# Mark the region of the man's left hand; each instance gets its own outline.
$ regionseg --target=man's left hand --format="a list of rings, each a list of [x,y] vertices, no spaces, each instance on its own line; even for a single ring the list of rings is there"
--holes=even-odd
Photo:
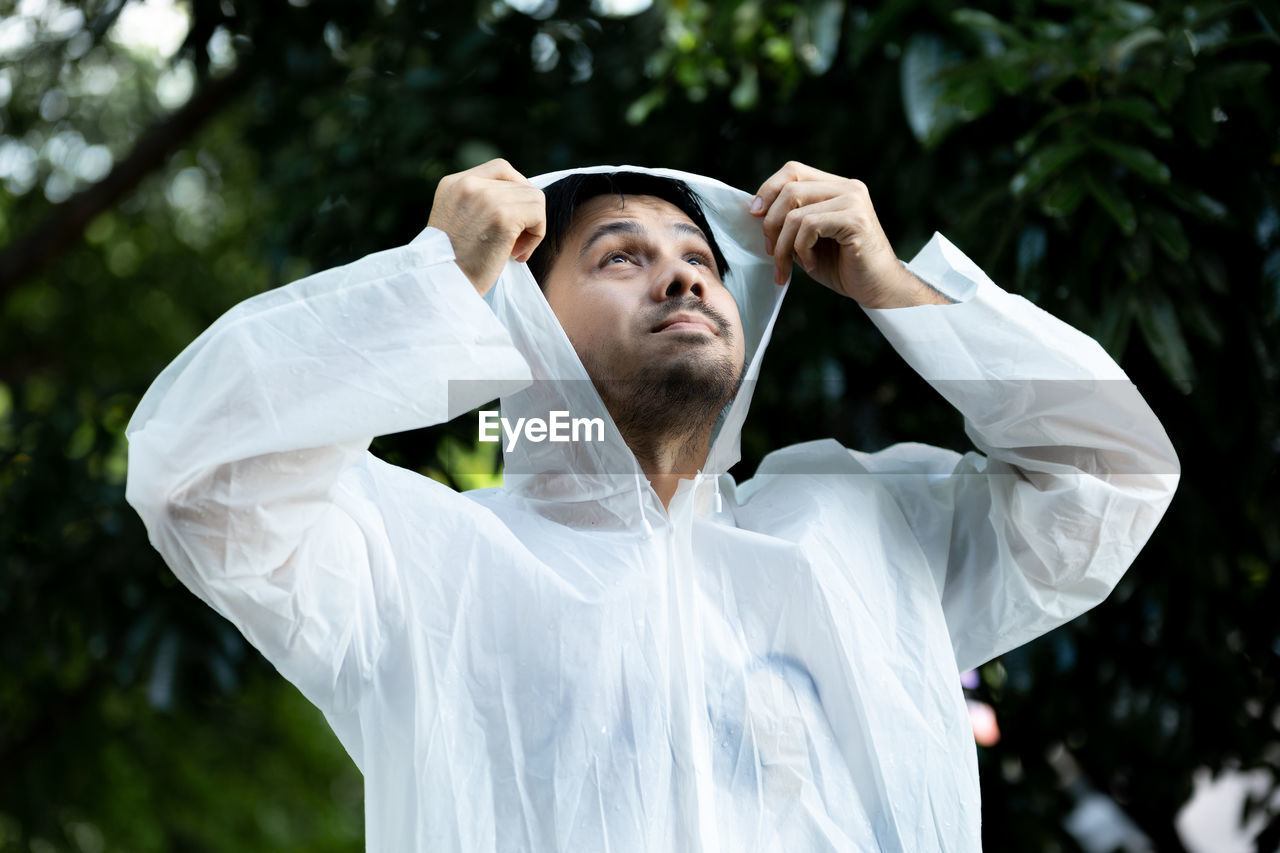
[[[950,300],[912,275],[899,261],[876,216],[866,185],[855,179],[846,179],[793,161],[786,164],[760,187],[750,208],[752,214],[762,218],[767,250],[775,257],[775,281],[782,284],[789,278],[792,260],[798,261],[814,280],[868,308],[890,308],[929,304],[950,304]]]

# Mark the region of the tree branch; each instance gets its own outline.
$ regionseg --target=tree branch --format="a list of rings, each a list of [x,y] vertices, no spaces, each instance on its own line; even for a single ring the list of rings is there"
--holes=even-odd
[[[99,214],[111,208],[135,188],[149,174],[158,168],[211,118],[220,111],[244,89],[249,76],[247,63],[243,63],[227,76],[209,81],[198,90],[185,105],[147,130],[126,157],[117,163],[106,177],[54,207],[44,220],[0,250],[0,300],[78,240],[89,223]]]

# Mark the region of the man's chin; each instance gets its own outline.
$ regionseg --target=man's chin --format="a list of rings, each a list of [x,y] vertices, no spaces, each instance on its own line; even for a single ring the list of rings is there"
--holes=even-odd
[[[623,434],[629,442],[659,442],[663,437],[693,435],[708,427],[736,394],[742,377],[742,365],[722,349],[702,346],[672,348],[658,353],[632,353],[630,360],[619,357],[616,378],[602,377],[599,372],[589,370],[597,390]]]
[[[738,388],[741,378],[741,367],[726,358],[718,358],[710,352],[694,351],[680,354],[674,357],[660,360],[641,373],[636,384],[647,384],[651,386],[640,393],[663,397],[673,405],[711,406],[717,410],[731,400]]]

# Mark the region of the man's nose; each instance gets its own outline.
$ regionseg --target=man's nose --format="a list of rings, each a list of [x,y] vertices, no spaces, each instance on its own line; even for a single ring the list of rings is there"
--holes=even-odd
[[[655,299],[661,301],[691,295],[700,300],[705,299],[706,293],[705,267],[688,263],[687,261],[681,260],[666,266],[656,280]]]

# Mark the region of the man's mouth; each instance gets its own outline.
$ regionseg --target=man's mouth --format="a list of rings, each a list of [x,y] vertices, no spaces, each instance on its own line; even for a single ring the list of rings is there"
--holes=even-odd
[[[652,333],[690,331],[705,332],[718,336],[722,333],[716,320],[700,312],[677,312],[667,316],[656,326],[652,329]]]

